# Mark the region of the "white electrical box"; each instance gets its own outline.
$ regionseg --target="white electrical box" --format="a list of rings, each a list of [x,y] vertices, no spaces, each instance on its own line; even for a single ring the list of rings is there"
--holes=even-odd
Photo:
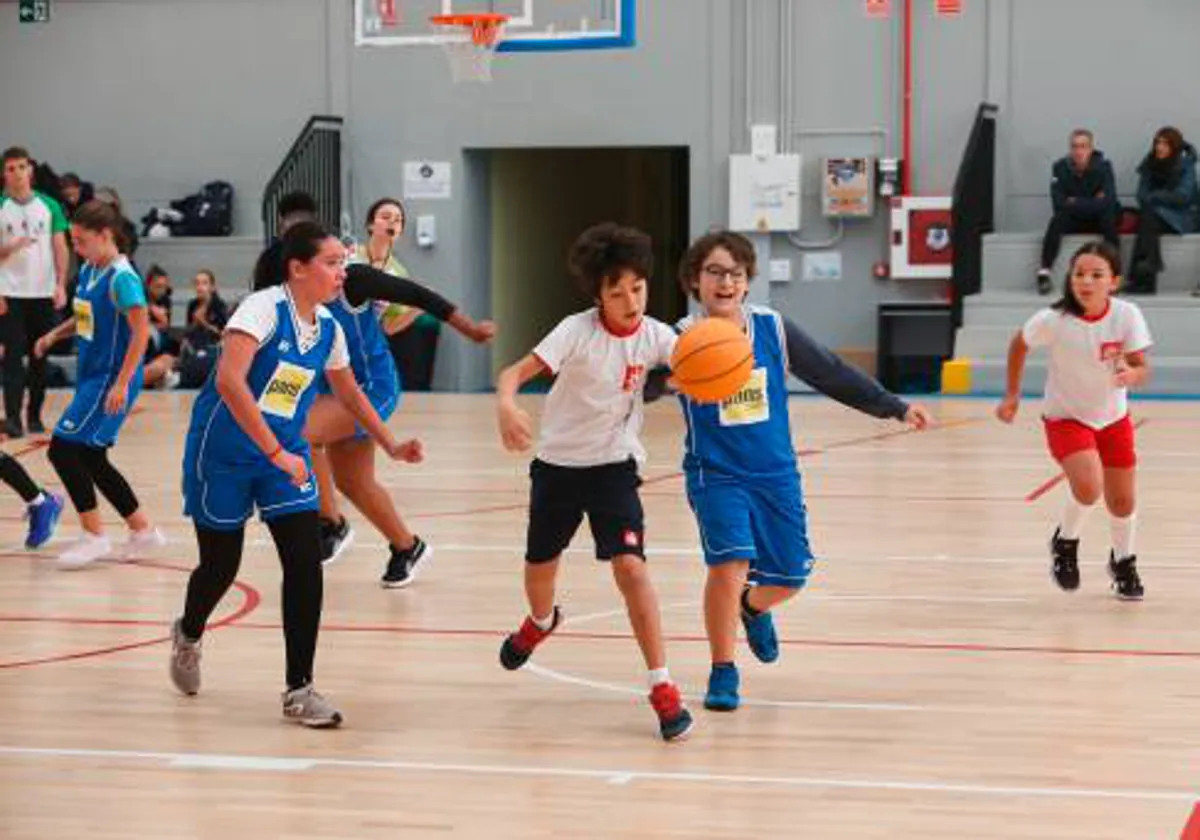
[[[730,192],[729,225],[731,230],[743,232],[780,232],[799,231],[801,224],[801,155],[735,155],[730,158]]]
[[[822,169],[822,201],[823,215],[828,218],[869,218],[875,214],[875,162],[873,158],[863,157],[824,158]]]

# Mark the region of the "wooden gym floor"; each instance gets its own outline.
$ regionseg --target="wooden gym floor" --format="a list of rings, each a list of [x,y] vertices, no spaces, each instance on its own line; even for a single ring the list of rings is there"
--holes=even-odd
[[[486,396],[408,395],[392,427],[425,440],[429,459],[419,467],[380,465],[399,505],[437,552],[424,577],[409,591],[381,590],[382,540],[354,517],[358,543],[328,572],[317,684],[347,715],[341,731],[312,732],[281,722],[282,639],[278,627],[278,565],[264,529],[254,524],[240,578],[206,640],[203,692],[193,699],[176,695],[166,676],[166,623],[177,613],[195,550],[177,491],[188,396],[148,394],[114,454],[172,543],[156,558],[64,574],[44,555],[23,551],[19,504],[9,493],[0,498],[0,832],[6,838],[522,837],[1143,838],[1179,836],[1200,798],[1200,642],[1196,516],[1200,420],[1195,403],[1138,402],[1142,464],[1139,545],[1147,598],[1142,604],[1119,604],[1107,592],[1105,516],[1095,514],[1083,539],[1083,588],[1067,596],[1050,581],[1044,547],[1062,500],[1030,401],[1013,429],[991,421],[992,402],[934,402],[944,425],[919,435],[815,399],[793,400],[794,438],[802,451],[814,544],[821,559],[809,589],[777,615],[785,654],[770,667],[741,652],[745,705],[731,716],[706,713],[699,702],[709,664],[698,603],[704,578],[694,526],[677,472],[683,424],[669,401],[649,409],[645,498],[652,569],[664,610],[671,669],[690,697],[698,725],[687,743],[663,745],[644,695],[644,673],[609,574],[592,560],[585,528],[565,563],[560,596],[568,622],[522,672],[506,673],[497,665],[497,646],[523,615],[521,565],[527,492],[526,459],[503,453],[494,432],[492,402]],[[42,480],[55,483],[43,451],[27,440],[5,444]],[[74,536],[77,522],[66,516],[58,540]],[[47,416],[55,417],[66,395],[55,395]]]

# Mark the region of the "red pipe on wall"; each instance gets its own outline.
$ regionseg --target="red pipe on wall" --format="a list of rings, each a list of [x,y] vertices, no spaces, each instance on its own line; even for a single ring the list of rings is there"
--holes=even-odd
[[[912,148],[913,69],[913,0],[902,0],[904,7],[902,62],[903,66],[902,147],[903,185],[902,194],[906,196],[913,194],[914,174],[915,168],[913,163]]]

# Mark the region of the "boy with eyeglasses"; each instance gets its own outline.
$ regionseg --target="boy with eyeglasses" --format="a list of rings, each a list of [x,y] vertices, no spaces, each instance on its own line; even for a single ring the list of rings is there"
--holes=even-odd
[[[790,319],[770,309],[744,303],[757,264],[753,246],[743,235],[718,231],[696,240],[684,258],[679,275],[683,291],[701,304],[702,314],[683,319],[676,326],[681,333],[699,317],[726,318],[746,330],[754,351],[754,369],[744,388],[719,404],[699,404],[679,394],[687,429],[684,464],[688,499],[698,522],[708,573],[704,601],[704,617],[713,662],[704,707],[714,711],[732,711],[739,706],[739,674],[733,660],[739,615],[753,654],[766,664],[779,658],[779,646],[771,610],[803,589],[815,560],[807,536],[806,509],[789,425],[787,376],[789,372],[835,400],[872,416],[900,420],[920,430],[933,421],[925,407],[909,405],[814,341]]]

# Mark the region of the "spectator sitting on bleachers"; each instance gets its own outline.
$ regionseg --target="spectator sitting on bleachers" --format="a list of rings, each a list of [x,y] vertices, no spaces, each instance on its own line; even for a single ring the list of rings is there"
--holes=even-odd
[[[1069,155],[1058,160],[1052,170],[1051,193],[1054,214],[1044,237],[1040,267],[1037,276],[1038,293],[1048,295],[1053,288],[1051,270],[1058,255],[1064,234],[1097,233],[1114,246],[1119,246],[1117,222],[1120,209],[1112,166],[1101,151],[1095,149],[1093,132],[1085,129],[1077,129],[1071,133]]]
[[[1127,292],[1131,294],[1155,294],[1158,274],[1164,269],[1160,237],[1165,234],[1182,235],[1197,232],[1200,197],[1197,191],[1197,154],[1195,148],[1185,141],[1180,131],[1172,127],[1164,127],[1156,133],[1151,151],[1139,166],[1138,198],[1140,207],[1139,226],[1128,273]]]
[[[182,344],[179,361],[180,385],[185,388],[199,388],[211,373],[217,360],[222,331],[229,318],[228,306],[217,291],[215,275],[209,270],[200,270],[194,280],[196,296],[187,305],[187,327]]]
[[[179,350],[178,342],[170,333],[171,308],[172,304],[171,297],[172,292],[169,275],[159,265],[152,265],[146,273],[145,287],[150,327],[150,337],[145,356],[144,387],[149,389],[161,386],[172,388],[178,383],[178,375],[175,371]]]
[[[68,220],[80,206],[94,197],[94,186],[89,182],[83,181],[76,173],[68,172],[60,177],[60,191],[63,199],[62,204]]]

